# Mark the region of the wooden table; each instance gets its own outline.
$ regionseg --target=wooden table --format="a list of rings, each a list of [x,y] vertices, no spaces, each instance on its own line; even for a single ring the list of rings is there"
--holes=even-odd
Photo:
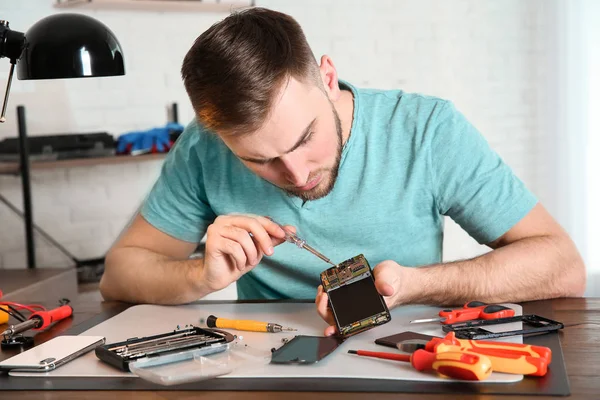
[[[600,393],[600,381],[597,370],[600,360],[600,298],[588,299],[573,298],[550,300],[554,313],[553,318],[566,324],[561,339],[567,371],[570,379],[572,398],[577,399],[597,398]],[[347,400],[364,399],[367,395],[363,393],[309,392],[232,392],[219,391],[215,392],[193,391],[160,391],[156,392],[146,391],[33,391],[29,392],[0,392],[0,398],[41,400],[39,399],[107,399],[115,400],[128,399],[212,399],[216,398],[231,399],[245,398],[260,399],[279,399],[293,400],[301,398],[321,399],[320,398]],[[36,343],[41,343],[65,332],[72,328],[86,329],[127,308],[126,304],[115,302],[74,301],[75,312],[72,319],[62,321],[47,331],[41,333],[36,336]],[[448,395],[430,394],[376,393],[376,399],[449,399]],[[459,398],[474,399],[488,399],[504,397],[508,399],[531,399],[531,396],[497,396],[465,395],[461,394]],[[524,310],[536,308],[541,302],[523,303]],[[0,352],[0,361],[10,356],[7,352]],[[554,397],[535,397],[540,399]]]

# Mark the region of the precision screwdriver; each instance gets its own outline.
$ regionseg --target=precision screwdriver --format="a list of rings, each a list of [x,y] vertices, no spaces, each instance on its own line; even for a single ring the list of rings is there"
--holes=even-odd
[[[290,231],[280,224],[268,216],[267,218],[281,227],[285,234],[285,240],[290,243],[294,244],[300,248],[306,250],[310,252],[324,261],[334,266],[336,265],[328,258],[322,254],[306,243],[306,241]]]
[[[278,333],[284,331],[297,331],[297,329],[285,327],[279,324],[250,320],[235,320],[219,318],[211,314],[206,320],[207,327],[214,328],[231,329],[248,331]]]

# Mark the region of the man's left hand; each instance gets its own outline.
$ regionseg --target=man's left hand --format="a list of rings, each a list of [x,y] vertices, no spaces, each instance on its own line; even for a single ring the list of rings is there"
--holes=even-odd
[[[392,308],[400,304],[400,299],[402,279],[401,276],[404,268],[394,261],[388,260],[380,263],[373,269],[373,274],[377,291],[383,296],[388,308]],[[325,336],[330,336],[337,333],[337,329],[334,317],[328,303],[328,295],[324,291],[321,284],[317,291],[317,295],[315,301],[318,313],[329,325],[324,332]]]

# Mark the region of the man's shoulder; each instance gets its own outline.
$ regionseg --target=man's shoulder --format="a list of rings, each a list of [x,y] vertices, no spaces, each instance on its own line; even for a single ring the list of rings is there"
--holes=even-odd
[[[361,112],[370,115],[385,113],[389,114],[390,118],[394,116],[404,115],[410,118],[416,117],[429,119],[433,115],[437,114],[441,111],[452,107],[452,103],[448,100],[437,96],[429,95],[417,92],[411,92],[399,89],[358,88],[354,87],[353,90],[359,99]]]
[[[454,107],[451,101],[443,98],[416,92],[410,92],[399,89],[388,89],[356,88],[355,92],[359,101],[359,112],[357,117],[364,120],[369,126],[379,126],[383,129],[408,132],[415,134],[422,133],[440,124],[450,115],[454,112]]]
[[[404,108],[413,108],[417,107],[421,108],[426,107],[432,109],[439,107],[443,107],[450,102],[449,100],[439,97],[416,92],[410,92],[400,89],[384,89],[362,88],[357,90],[365,99],[379,103],[388,103],[394,105],[400,105]]]

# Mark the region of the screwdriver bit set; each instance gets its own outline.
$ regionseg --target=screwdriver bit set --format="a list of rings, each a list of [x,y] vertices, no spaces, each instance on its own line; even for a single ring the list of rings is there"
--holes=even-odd
[[[208,329],[191,326],[186,326],[167,333],[146,337],[129,339],[125,341],[100,346],[95,349],[96,356],[104,362],[123,371],[130,371],[130,365],[135,362],[139,366],[148,367],[187,360],[202,355],[213,354],[227,350],[228,344],[234,340],[235,336],[227,332],[215,329]]]

